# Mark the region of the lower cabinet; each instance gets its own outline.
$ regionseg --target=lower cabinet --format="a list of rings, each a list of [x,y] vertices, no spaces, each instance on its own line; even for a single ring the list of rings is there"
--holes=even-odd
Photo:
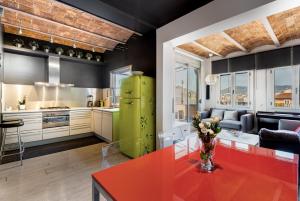
[[[94,110],[93,113],[93,123],[94,131],[95,133],[108,141],[117,141],[118,139],[118,118],[119,112],[110,112],[106,111]]]
[[[113,121],[113,117],[112,119],[113,114],[110,112],[103,112],[102,117],[102,123],[101,136],[110,141],[112,141],[113,135],[113,125],[112,127]]]
[[[92,113],[91,109],[88,109],[84,110],[71,110],[70,113],[70,135],[75,135],[80,134],[87,133],[92,131]]]
[[[70,130],[69,126],[61,126],[63,127],[59,127],[43,129],[43,140],[48,139],[56,138],[60,137],[69,136],[70,134]]]
[[[23,113],[15,113],[3,114],[3,120],[16,119],[22,119],[24,122],[24,126],[20,127],[20,132],[22,139],[23,142],[30,142],[42,140],[42,114],[41,112],[31,113],[25,112]],[[8,128],[7,131],[6,137],[5,144],[9,144],[16,143],[18,139],[17,138],[17,128]]]
[[[101,135],[102,121],[102,111],[93,111],[93,122],[94,132],[99,135]]]

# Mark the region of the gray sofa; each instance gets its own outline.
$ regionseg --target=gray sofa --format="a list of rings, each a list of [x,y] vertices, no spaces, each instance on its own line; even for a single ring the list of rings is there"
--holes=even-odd
[[[202,121],[210,121],[214,116],[218,116],[220,119],[220,126],[225,129],[230,129],[239,130],[246,133],[250,132],[253,129],[254,125],[254,115],[250,113],[249,113],[245,110],[234,110],[220,109],[212,108],[208,111],[204,111],[200,112],[201,117]]]

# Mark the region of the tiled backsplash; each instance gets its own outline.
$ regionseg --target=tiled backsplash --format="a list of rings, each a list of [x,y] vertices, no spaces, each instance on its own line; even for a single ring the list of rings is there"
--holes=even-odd
[[[72,87],[68,88],[50,87],[44,87],[29,85],[2,84],[3,95],[2,100],[2,105],[4,110],[9,107],[12,107],[13,110],[18,108],[18,100],[20,100],[25,96],[27,97],[27,101],[26,106],[27,109],[39,109],[40,107],[57,106],[82,107],[86,106],[87,100],[87,95],[93,95],[95,101],[103,98],[103,89],[91,88],[80,88]]]

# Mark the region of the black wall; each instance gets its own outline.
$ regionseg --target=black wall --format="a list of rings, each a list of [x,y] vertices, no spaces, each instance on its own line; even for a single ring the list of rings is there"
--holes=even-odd
[[[95,64],[77,63],[70,61],[68,61],[61,59],[60,64],[61,62],[61,82],[64,83],[70,83],[75,84],[75,87],[92,88],[102,88],[103,69],[102,66],[96,65]]]
[[[6,52],[4,55],[4,83],[11,84],[17,84],[32,85],[36,82],[48,82],[48,62],[47,57],[40,57],[30,56]],[[60,77],[62,83],[70,83],[75,84],[75,87],[92,88],[102,88],[103,69],[101,65],[99,65],[81,62],[69,61],[62,59],[60,61],[61,74]]]
[[[11,84],[18,84],[33,85],[35,81],[36,82],[46,82],[48,81],[47,74],[47,59],[43,57],[38,57],[28,56],[10,53],[4,53],[4,83]]]
[[[102,82],[103,87],[109,87],[110,81],[110,71],[119,68],[130,65],[132,65],[133,70],[139,71],[143,71],[145,75],[155,77],[156,71],[156,32],[152,31],[140,37],[132,38],[128,40],[125,50],[115,50],[111,52],[106,52],[104,55],[104,61],[103,84]]]
[[[300,46],[293,46],[295,47],[290,47],[277,49],[244,56],[220,60],[212,62],[212,73],[215,74],[241,71],[257,69],[264,69],[271,68],[280,67],[299,64],[300,62]]]

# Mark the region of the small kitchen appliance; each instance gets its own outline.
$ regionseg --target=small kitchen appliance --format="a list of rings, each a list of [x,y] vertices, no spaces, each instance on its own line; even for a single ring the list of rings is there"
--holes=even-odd
[[[93,107],[93,95],[88,95],[87,98],[87,107]]]

